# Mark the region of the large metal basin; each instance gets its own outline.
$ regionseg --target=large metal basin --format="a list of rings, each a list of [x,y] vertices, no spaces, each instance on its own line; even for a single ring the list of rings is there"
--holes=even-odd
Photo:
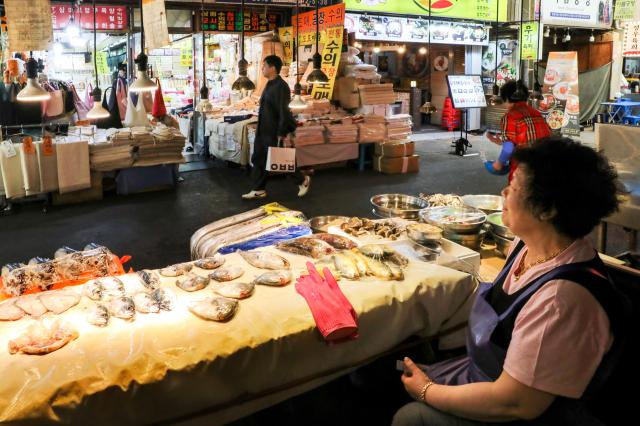
[[[432,224],[441,228],[450,233],[461,234],[471,234],[478,233],[483,225],[486,221],[487,217],[485,213],[478,209],[467,207],[460,207],[446,206],[444,207],[433,207],[424,209],[420,211],[420,217],[424,222]]]
[[[428,202],[420,198],[403,194],[380,194],[372,197],[370,201],[374,208],[374,213],[381,217],[397,217],[406,219],[417,220],[419,217],[419,211],[429,206]]]

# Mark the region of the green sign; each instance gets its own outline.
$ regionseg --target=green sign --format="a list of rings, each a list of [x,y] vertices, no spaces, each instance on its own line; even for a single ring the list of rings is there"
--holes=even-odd
[[[538,52],[539,38],[538,40],[539,31],[537,22],[528,22],[522,24],[520,31],[521,55],[521,60],[536,60],[538,57]]]
[[[615,4],[614,19],[619,20],[634,20],[636,13],[636,0],[617,0]]]
[[[111,72],[110,71],[107,60],[107,53],[105,52],[97,52],[96,61],[97,59],[97,70],[99,75],[107,75]]]
[[[428,15],[430,6],[432,16],[468,19],[487,21],[495,21],[496,17],[496,9],[498,4],[498,0],[387,0],[373,5],[371,1],[361,0],[344,0],[347,11],[364,11],[369,12],[392,13],[416,15]],[[500,21],[507,21],[507,1],[499,1],[500,10],[499,15]]]

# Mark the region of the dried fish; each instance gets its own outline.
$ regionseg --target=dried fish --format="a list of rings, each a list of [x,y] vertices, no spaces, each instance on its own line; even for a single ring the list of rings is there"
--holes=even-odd
[[[37,318],[45,314],[48,310],[43,304],[40,300],[37,295],[32,294],[18,297],[15,302],[15,305],[31,316]]]
[[[402,268],[398,265],[391,261],[385,261],[384,264],[388,267],[391,272],[393,280],[400,281],[404,280],[404,274]]]
[[[177,286],[182,289],[189,292],[198,291],[204,289],[209,283],[209,277],[205,277],[201,276],[191,273],[184,277],[177,280],[176,283]]]
[[[102,304],[97,303],[92,305],[86,309],[87,315],[87,321],[94,326],[103,327],[107,325],[111,316],[109,310]]]
[[[93,300],[101,300],[102,298],[103,289],[102,285],[101,280],[97,279],[88,282],[84,285],[83,294],[87,297]]]
[[[214,256],[198,260],[194,262],[194,265],[199,268],[209,270],[215,269],[219,267],[225,263],[225,258],[222,254],[216,253]]]
[[[283,286],[291,282],[292,278],[292,275],[290,271],[270,271],[272,272],[267,272],[260,275],[254,280],[254,283],[259,284],[273,286]]]
[[[385,280],[391,280],[394,276],[392,272],[388,266],[384,263],[372,257],[364,257],[367,264],[368,269],[370,273],[378,278]]]
[[[111,277],[107,278],[100,279],[100,284],[102,288],[102,294],[101,299],[106,300],[123,296],[125,295],[125,287],[123,282],[119,278],[115,277]]]
[[[78,251],[67,246],[64,246],[60,248],[54,253],[54,258],[57,259],[61,258],[69,254],[75,253],[79,252]]]
[[[244,270],[238,266],[232,266],[219,269],[210,274],[210,278],[216,281],[222,282],[227,281],[231,281],[238,278],[244,274]]]
[[[134,295],[133,298],[136,310],[141,313],[157,313],[160,311],[160,307],[156,300],[149,294],[144,292],[139,292]]]
[[[347,256],[338,253],[338,254],[333,255],[333,260],[337,269],[340,271],[341,276],[350,280],[359,280],[360,276],[358,268],[352,260]]]
[[[359,246],[359,251],[366,256],[380,259],[384,257],[384,250],[382,245],[368,244],[370,245],[364,245],[360,247]]]
[[[39,295],[39,299],[47,310],[56,314],[60,314],[78,304],[80,300],[80,296],[76,292],[65,290],[56,291],[46,292]]]
[[[159,271],[162,276],[169,277],[176,277],[184,274],[192,270],[193,265],[190,263],[182,263],[180,264],[172,265],[164,268]]]
[[[8,263],[2,267],[1,275],[6,278],[11,271],[21,268],[25,266],[23,263]]]
[[[122,319],[129,320],[133,320],[135,317],[135,312],[136,310],[134,301],[130,297],[124,296],[120,296],[122,297],[117,297],[111,300],[109,304],[109,308],[111,315]]]
[[[244,299],[249,297],[253,294],[255,287],[255,283],[238,282],[234,283],[230,283],[218,285],[213,290],[218,294],[224,297],[236,299]]]
[[[354,249],[352,250],[346,250],[340,253],[349,258],[353,262],[357,269],[360,276],[363,277],[370,274],[366,262],[363,255],[359,252]]]
[[[26,354],[37,355],[42,355],[50,353],[59,349],[78,337],[78,332],[65,325],[55,323],[50,325],[38,324],[30,327],[21,335],[15,339],[9,341],[9,354],[15,354],[19,352]]]
[[[324,276],[324,268],[326,267],[337,281],[341,278],[340,272],[336,267],[334,262],[332,256],[325,256],[325,257],[314,263],[314,265],[320,274]]]
[[[389,220],[372,220],[364,218],[360,218],[354,217],[340,226],[342,230],[352,235],[359,236],[367,234],[371,234],[394,240],[398,238],[404,229],[393,222]]]
[[[22,309],[15,305],[15,300],[10,299],[10,300],[3,302],[0,306],[0,321],[13,321],[21,319],[25,314],[25,313]]]
[[[335,249],[325,241],[319,239],[308,237],[302,237],[275,244],[278,249],[296,254],[313,257],[313,258],[317,259],[335,252]]]
[[[176,304],[176,296],[174,292],[170,289],[161,287],[153,291],[151,294],[152,299],[156,302],[161,310],[169,311],[173,310]]]
[[[150,291],[158,288],[160,284],[160,280],[156,273],[152,271],[146,270],[137,271],[137,274],[146,289]]]
[[[357,247],[357,244],[348,238],[338,235],[327,233],[318,233],[313,235],[313,238],[319,239],[326,242],[333,247],[337,249],[351,249]]]
[[[289,269],[290,267],[288,260],[276,254],[264,251],[250,251],[250,252],[239,250],[237,251],[243,258],[243,259],[256,268],[277,270],[280,269]]]
[[[238,306],[238,302],[232,299],[221,297],[210,297],[204,299],[192,302],[188,305],[188,309],[194,314],[199,317],[207,320],[220,321],[225,321],[230,319],[236,313]]]

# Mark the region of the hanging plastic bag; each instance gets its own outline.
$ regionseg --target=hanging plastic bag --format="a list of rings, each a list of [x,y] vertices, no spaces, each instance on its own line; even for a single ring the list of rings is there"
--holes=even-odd
[[[124,123],[125,127],[145,127],[149,125],[149,121],[141,97],[138,97],[137,105],[134,105],[131,96],[127,96],[127,105],[125,118]]]

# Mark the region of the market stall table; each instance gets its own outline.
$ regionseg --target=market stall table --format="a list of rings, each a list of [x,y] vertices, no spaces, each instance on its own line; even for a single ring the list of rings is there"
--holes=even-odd
[[[247,415],[325,383],[369,361],[414,335],[429,336],[455,329],[466,322],[476,283],[470,275],[440,266],[412,260],[406,268],[404,281],[380,281],[370,278],[359,281],[341,281],[340,286],[358,314],[359,338],[343,343],[328,346],[321,338],[306,302],[296,291],[293,284],[283,287],[256,286],[255,295],[241,302],[236,316],[226,323],[205,321],[191,314],[185,306],[187,301],[212,295],[211,287],[191,294],[174,286],[175,278],[162,278],[162,286],[172,287],[179,298],[174,311],[157,314],[137,314],[135,321],[114,320],[104,329],[87,324],[83,308],[92,301],[84,297],[79,305],[58,316],[79,331],[80,337],[61,349],[43,356],[11,355],[6,350],[8,342],[35,320],[28,319],[0,323],[0,361],[3,368],[0,390],[0,421],[15,424],[60,422],[74,424],[146,424],[154,422],[222,424]],[[264,271],[251,267],[235,253],[226,256],[226,265],[243,265],[247,282]],[[309,258],[278,252],[289,260],[294,277],[302,273]],[[128,288],[133,276],[126,276],[122,279]],[[200,275],[211,272],[194,269]]]

